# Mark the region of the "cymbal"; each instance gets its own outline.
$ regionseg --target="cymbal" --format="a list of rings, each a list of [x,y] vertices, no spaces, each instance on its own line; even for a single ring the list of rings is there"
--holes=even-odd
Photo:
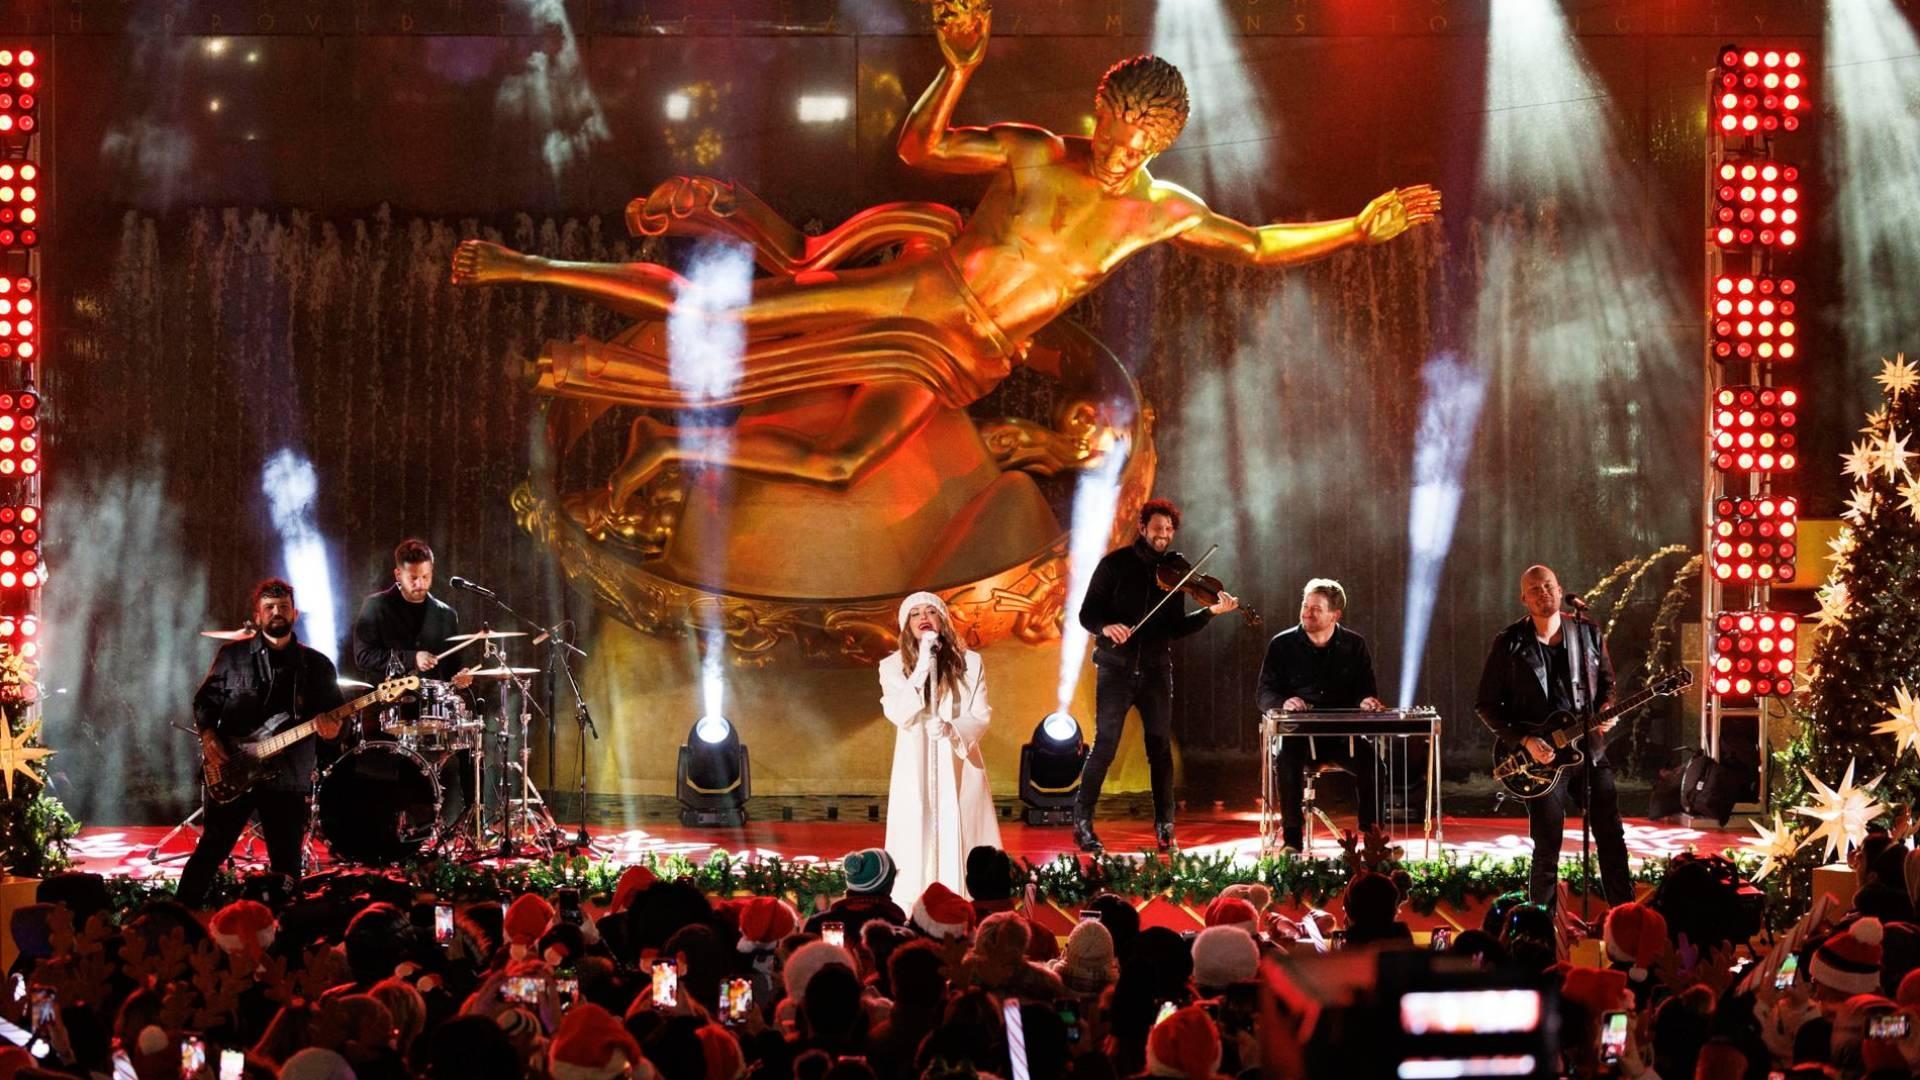
[[[477,679],[498,678],[506,678],[510,676],[524,676],[538,674],[541,669],[528,667],[495,667],[473,670],[466,673]]]
[[[239,629],[229,630],[204,630],[200,632],[201,636],[221,641],[232,642],[250,640],[257,632],[251,628],[244,627]]]
[[[467,643],[490,639],[509,638],[527,636],[527,632],[507,632],[491,630],[484,630],[468,634],[458,635],[445,639],[450,643]]]
[[[372,684],[355,679],[344,677],[339,677],[336,681],[339,686],[343,689],[352,689],[359,690],[372,688]]]

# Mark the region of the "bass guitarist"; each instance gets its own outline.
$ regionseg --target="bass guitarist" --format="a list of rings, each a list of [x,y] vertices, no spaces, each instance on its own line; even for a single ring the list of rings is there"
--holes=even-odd
[[[1498,738],[1520,742],[1535,760],[1544,764],[1555,758],[1553,748],[1538,734],[1557,710],[1587,717],[1606,710],[1614,694],[1614,674],[1598,624],[1561,611],[1565,597],[1553,569],[1536,564],[1522,574],[1520,599],[1529,614],[1501,631],[1492,644],[1477,691],[1476,714]],[[1632,900],[1632,884],[1613,772],[1605,751],[1606,724],[1595,728],[1585,741],[1589,762],[1566,770],[1556,791],[1527,802],[1531,843],[1530,894],[1534,903],[1553,904],[1568,806],[1578,807],[1591,773],[1591,806],[1587,807],[1605,898],[1610,906]]]
[[[260,631],[252,639],[224,644],[192,701],[204,758],[216,767],[226,765],[236,739],[268,734],[339,706],[343,700],[334,663],[325,655],[297,641],[292,627],[298,616],[292,586],[280,579],[267,579],[253,589],[252,600],[253,623]],[[309,738],[270,759],[268,771],[249,791],[227,803],[204,800],[204,827],[198,845],[182,871],[176,898],[193,908],[202,905],[216,872],[255,813],[259,815],[272,870],[298,880],[309,815],[308,799],[316,760],[314,744]],[[337,718],[321,726],[322,738],[337,738],[341,726]],[[267,730],[268,721],[283,714],[288,720]]]

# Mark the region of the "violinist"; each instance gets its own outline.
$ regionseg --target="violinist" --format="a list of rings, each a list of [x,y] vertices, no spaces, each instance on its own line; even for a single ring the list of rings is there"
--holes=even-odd
[[[1381,709],[1370,647],[1361,635],[1339,625],[1347,602],[1343,587],[1332,579],[1314,578],[1303,589],[1299,625],[1275,635],[1270,642],[1259,675],[1257,706],[1262,713],[1276,709],[1290,712],[1317,709]],[[1285,847],[1297,853],[1302,849],[1304,837],[1303,774],[1311,761],[1339,761],[1351,770],[1355,778],[1359,830],[1363,835],[1377,823],[1377,782],[1375,756],[1367,739],[1293,736],[1281,738],[1277,779]]]
[[[1238,600],[1222,589],[1213,605],[1189,612],[1182,596],[1168,597],[1157,575],[1162,568],[1185,570],[1184,560],[1171,546],[1180,522],[1180,512],[1169,500],[1146,501],[1138,515],[1138,537],[1129,545],[1110,552],[1098,563],[1077,616],[1082,626],[1095,636],[1096,696],[1095,738],[1082,772],[1075,814],[1074,839],[1082,851],[1098,852],[1104,849],[1092,826],[1095,807],[1130,709],[1139,709],[1152,787],[1157,845],[1165,852],[1174,848],[1171,734],[1172,688],[1171,641],[1201,630],[1214,616],[1238,610]]]

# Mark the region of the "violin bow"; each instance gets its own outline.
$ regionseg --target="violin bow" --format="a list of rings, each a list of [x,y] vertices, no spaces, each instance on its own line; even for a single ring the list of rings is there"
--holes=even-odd
[[[1147,621],[1172,597],[1179,594],[1181,589],[1218,550],[1218,544],[1213,544],[1199,560],[1192,564],[1176,585],[1171,589],[1133,626],[1129,628],[1129,636],[1136,632]]]

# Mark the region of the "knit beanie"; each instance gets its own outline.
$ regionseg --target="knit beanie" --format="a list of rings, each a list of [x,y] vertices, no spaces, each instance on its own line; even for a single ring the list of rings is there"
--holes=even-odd
[[[1882,954],[1883,926],[1878,919],[1866,917],[1857,920],[1846,929],[1831,936],[1816,950],[1810,967],[1812,980],[1833,990],[1848,994],[1865,994],[1878,992]]]
[[[1651,969],[1669,949],[1668,929],[1664,917],[1652,907],[1635,902],[1626,902],[1611,908],[1606,915],[1603,934],[1606,952],[1611,961],[1629,965],[1629,979],[1634,982],[1643,982],[1649,977]]]
[[[787,901],[774,897],[759,896],[746,900],[739,908],[739,928],[741,937],[738,946],[739,952],[754,953],[774,948],[781,940],[794,933],[800,925],[797,911]]]
[[[1022,963],[1033,932],[1025,917],[1018,912],[1006,911],[990,915],[980,923],[973,937],[972,953],[979,959],[1001,968],[1005,968]]]
[[[857,974],[858,967],[852,954],[847,949],[820,941],[813,941],[802,946],[789,957],[782,970],[788,998],[796,1002],[804,999],[806,988],[812,977],[825,967],[838,964]]]
[[[1211,1018],[1196,1004],[1178,1010],[1152,1028],[1147,1045],[1148,1076],[1171,1077],[1189,1080],[1212,1080],[1222,1059],[1222,1045],[1219,1034]]]
[[[972,929],[975,921],[975,912],[971,904],[942,883],[936,881],[928,886],[914,906],[911,917],[914,924],[923,932],[936,939],[963,937]]]
[[[1076,924],[1068,936],[1062,957],[1053,965],[1053,969],[1070,991],[1082,995],[1097,995],[1118,978],[1113,937],[1104,924],[1096,920],[1085,920]]]
[[[632,1068],[636,1077],[651,1077],[655,1073],[644,1057],[638,1044],[621,1023],[602,1007],[588,1002],[568,1009],[553,1037],[548,1049],[548,1071],[553,1080],[613,1080]]]
[[[345,1057],[333,1050],[316,1047],[308,1047],[293,1054],[284,1062],[278,1074],[279,1080],[356,1080],[356,1074]]]
[[[1259,947],[1254,938],[1237,925],[1219,925],[1202,929],[1192,942],[1193,976],[1196,985],[1207,988],[1223,988],[1232,983],[1256,978],[1259,961]]]
[[[1206,927],[1232,926],[1241,928],[1251,935],[1259,932],[1259,920],[1258,911],[1252,903],[1245,899],[1227,896],[1223,894],[1212,901],[1207,907],[1204,918]]]
[[[855,895],[872,895],[880,893],[886,885],[894,870],[894,862],[887,852],[880,848],[867,848],[849,854],[844,858],[842,866],[846,880],[848,893]]]

